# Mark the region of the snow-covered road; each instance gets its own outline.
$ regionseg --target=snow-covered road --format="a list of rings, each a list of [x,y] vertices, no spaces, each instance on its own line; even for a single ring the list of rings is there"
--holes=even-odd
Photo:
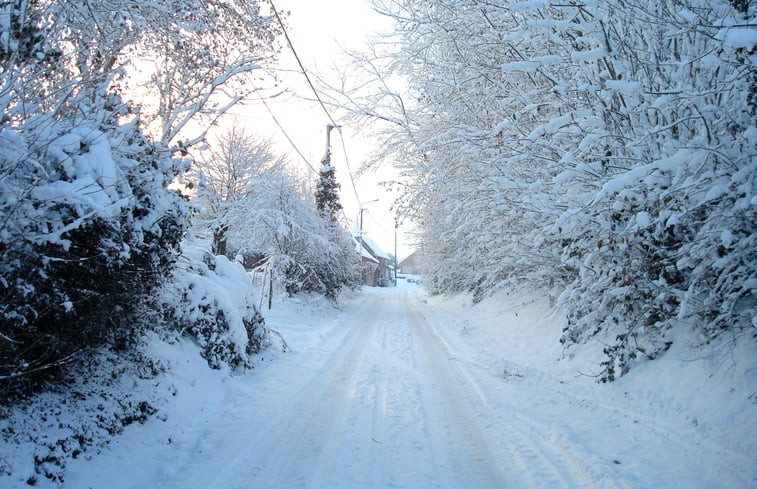
[[[204,398],[189,398],[181,413],[164,421],[152,420],[125,435],[103,454],[71,466],[69,487],[218,489],[283,488],[544,488],[749,487],[754,481],[754,458],[714,443],[683,423],[672,426],[650,412],[634,412],[619,403],[605,404],[572,390],[565,382],[541,370],[506,359],[480,343],[475,324],[463,311],[436,307],[426,302],[418,288],[369,290],[328,322],[304,320],[285,331],[293,352],[274,355],[245,377],[203,377],[189,381]]]

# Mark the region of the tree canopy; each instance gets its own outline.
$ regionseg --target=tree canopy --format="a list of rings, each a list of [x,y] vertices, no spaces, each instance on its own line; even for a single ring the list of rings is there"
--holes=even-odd
[[[689,0],[626,0],[614,2],[506,2],[401,0],[375,3],[377,10],[394,20],[394,30],[376,42],[368,54],[357,55],[350,72],[364,75],[358,84],[344,78],[346,89],[334,92],[335,100],[363,124],[373,124],[384,149],[381,157],[397,162],[403,176],[400,211],[413,217],[419,226],[427,285],[433,292],[472,291],[478,299],[499,288],[529,285],[550,292],[569,319],[561,342],[568,345],[595,339],[608,345],[599,378],[612,381],[637,360],[656,357],[670,346],[676,328],[696,328],[704,343],[723,337],[754,338],[755,214],[757,75],[754,65],[754,11],[744,2]]]

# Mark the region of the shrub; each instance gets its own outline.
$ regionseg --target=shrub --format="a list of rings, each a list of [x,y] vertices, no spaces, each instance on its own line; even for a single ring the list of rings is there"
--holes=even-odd
[[[264,319],[254,304],[252,282],[240,264],[232,262],[223,256],[215,256],[198,249],[191,248],[186,250],[173,274],[173,278],[166,285],[161,299],[168,321],[183,334],[191,336],[202,349],[202,354],[212,368],[221,368],[224,364],[233,368],[250,368],[250,356],[267,345],[268,335]]]
[[[92,348],[108,344],[124,348],[136,334],[136,316],[142,304],[172,266],[179,241],[183,233],[184,207],[180,199],[165,187],[178,168],[168,152],[144,138],[137,124],[117,125],[116,116],[128,109],[114,97],[110,102],[117,108],[98,124],[98,111],[85,111],[81,119],[61,121],[42,116],[15,127],[0,127],[0,292],[0,384],[11,397],[55,374],[60,366]]]

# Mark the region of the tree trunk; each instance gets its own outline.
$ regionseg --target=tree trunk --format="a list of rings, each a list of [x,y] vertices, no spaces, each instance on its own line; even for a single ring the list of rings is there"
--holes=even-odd
[[[212,253],[215,255],[226,255],[227,249],[227,236],[228,226],[223,225],[219,227],[214,230],[213,235]]]

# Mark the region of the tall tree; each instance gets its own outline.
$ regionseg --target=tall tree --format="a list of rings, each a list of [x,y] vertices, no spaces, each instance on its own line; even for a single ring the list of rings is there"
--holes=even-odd
[[[338,191],[341,186],[337,181],[335,175],[335,170],[331,163],[331,156],[330,133],[335,127],[329,123],[326,133],[326,150],[321,162],[322,166],[319,173],[319,180],[316,189],[316,206],[321,216],[335,222],[337,221],[337,214],[342,208],[339,197]]]
[[[270,141],[260,140],[239,125],[234,124],[211,143],[210,149],[195,163],[194,168],[199,180],[199,191],[209,207],[207,214],[213,233],[212,252],[217,255],[227,255],[227,234],[229,227],[226,216],[230,209],[235,203],[249,196],[262,181],[272,178],[282,170],[285,160],[273,154]]]

